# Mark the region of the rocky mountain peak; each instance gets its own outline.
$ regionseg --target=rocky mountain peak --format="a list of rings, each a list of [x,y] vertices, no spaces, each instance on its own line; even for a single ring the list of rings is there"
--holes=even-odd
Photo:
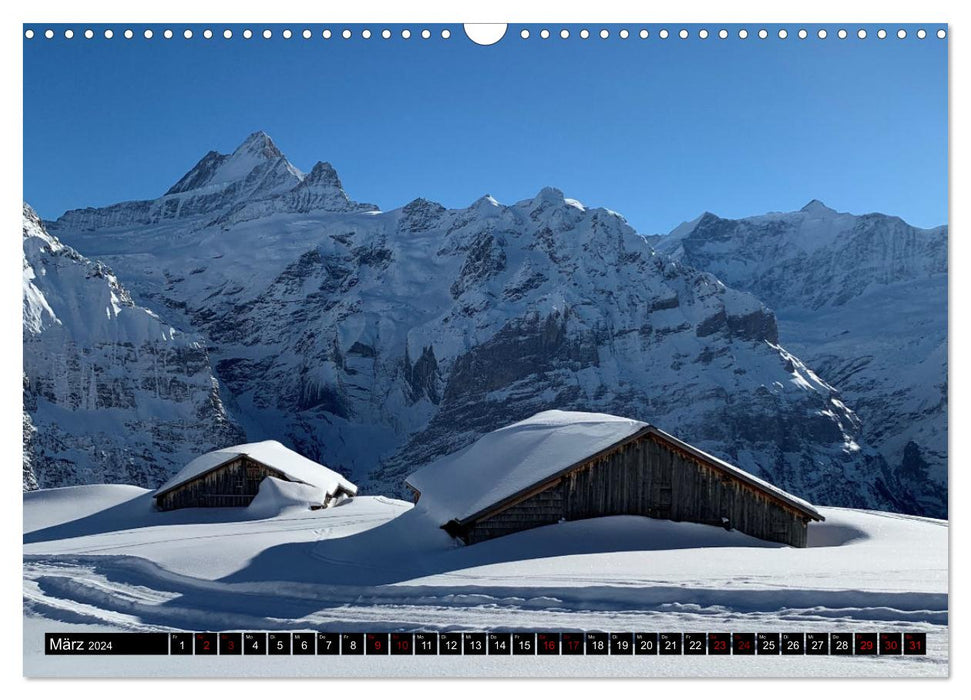
[[[542,188],[532,200],[533,203],[537,205],[544,204],[558,204],[564,202],[565,198],[563,191],[555,187],[547,186]]]
[[[278,191],[291,188],[299,184],[304,177],[285,157],[265,132],[258,131],[248,136],[229,156],[210,150],[194,167],[166,192],[166,196],[201,191],[217,191],[235,186],[239,188],[247,184],[247,195],[251,197],[261,190]]]
[[[39,216],[28,203],[23,202],[23,224],[22,228],[23,242],[26,249],[29,246],[38,247],[36,246],[45,247],[51,251],[57,251],[64,247],[56,238],[52,236],[46,231],[42,221]],[[32,242],[27,239],[34,239]]]
[[[835,210],[828,207],[818,199],[813,199],[800,209],[801,212],[816,215],[821,215],[836,214]]]
[[[314,184],[333,187],[337,189],[342,189],[342,184],[338,175],[334,167],[328,162],[318,161],[314,166],[310,173],[306,175],[304,182],[308,184]]]
[[[411,201],[400,210],[401,214],[399,225],[399,230],[406,232],[415,232],[429,228],[446,214],[446,208],[439,203],[420,197]]]
[[[356,211],[377,211],[378,207],[374,204],[354,202],[348,196],[344,190],[340,179],[334,167],[328,162],[319,161],[314,166],[310,173],[304,176],[302,182],[284,197],[285,206],[287,211],[303,213],[314,211],[349,212]]]
[[[213,150],[207,153],[202,159],[165,193],[166,196],[191,191],[205,185],[216,169],[228,157]]]
[[[35,211],[27,202],[23,202],[23,235],[25,238],[35,233],[33,232],[40,230],[42,225],[40,218]]]
[[[318,162],[307,176],[293,166],[265,132],[257,131],[250,135],[229,155],[210,151],[161,197],[153,200],[123,202],[109,207],[68,211],[50,225],[52,231],[71,230],[127,229],[137,226],[155,225],[164,220],[194,220],[194,225],[216,223],[223,226],[266,216],[272,213],[349,212],[373,212],[378,210],[377,205],[352,201],[344,191],[338,174],[330,163]]]
[[[722,221],[721,217],[709,211],[705,211],[702,215],[693,221],[688,229],[688,233],[703,230]]]
[[[240,154],[254,155],[268,160],[283,157],[282,153],[267,133],[260,130],[249,135],[237,148],[233,153],[233,157]]]
[[[489,194],[486,194],[474,201],[470,208],[478,209],[481,208],[490,208],[501,207],[500,203],[495,198]]]

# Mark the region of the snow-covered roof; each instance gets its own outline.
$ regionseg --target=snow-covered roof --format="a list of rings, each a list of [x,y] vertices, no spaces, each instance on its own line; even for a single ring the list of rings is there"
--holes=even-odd
[[[529,487],[647,427],[647,423],[605,414],[552,410],[539,413],[529,418],[486,434],[464,449],[437,460],[409,476],[405,482],[421,493],[420,504],[430,512],[447,520],[462,520]]]
[[[599,453],[615,444],[643,431],[653,434],[734,476],[817,518],[822,518],[810,504],[736,467],[691,446],[644,422],[606,414],[552,410],[539,413],[527,419],[486,434],[464,449],[439,459],[409,476],[405,482],[421,494],[419,504],[442,523],[452,520],[463,522]]]
[[[275,440],[268,440],[260,442],[238,445],[213,451],[200,456],[190,462],[156,491],[157,496],[174,488],[241,456],[246,456],[284,474],[287,478],[319,488],[327,495],[334,496],[341,489],[353,495],[357,493],[357,487],[338,473],[291,450]]]

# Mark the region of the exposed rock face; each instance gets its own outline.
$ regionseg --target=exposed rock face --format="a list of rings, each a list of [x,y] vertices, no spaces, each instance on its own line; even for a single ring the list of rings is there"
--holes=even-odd
[[[552,188],[508,207],[486,196],[464,209],[450,210],[423,198],[385,214],[331,197],[326,208],[304,207],[304,190],[340,188],[336,173],[321,165],[288,191],[245,202],[213,200],[193,221],[120,226],[104,211],[62,216],[54,228],[81,251],[106,259],[136,291],[139,302],[152,305],[206,337],[210,355],[250,440],[273,437],[375,489],[400,492],[404,475],[432,457],[459,449],[487,431],[547,408],[603,411],[648,421],[819,503],[911,510],[915,504],[897,496],[898,483],[879,455],[859,439],[859,421],[833,388],[779,344],[775,317],[757,298],[658,254],[614,212],[586,208]],[[209,155],[197,174],[183,179],[178,197],[209,186],[226,161]],[[155,211],[169,194],[146,207]]]
[[[23,207],[24,489],[86,483],[125,482],[153,488],[199,451],[238,442],[242,435],[223,407],[204,344],[197,338],[177,331],[147,309],[136,305],[106,265],[85,258],[47,233],[31,207]]]
[[[709,213],[676,229],[669,236],[655,239],[655,246],[688,264],[713,273],[726,284],[750,291],[775,309],[795,308],[812,310],[843,305],[875,286],[885,286],[908,280],[923,279],[947,273],[947,228],[921,229],[910,226],[897,217],[880,214],[855,215],[835,212],[815,199],[798,212],[776,213],[736,220],[724,219]]]
[[[861,216],[835,212],[815,200],[799,211],[730,221],[708,213],[653,241],[658,249],[687,264],[711,272],[728,285],[751,292],[774,309],[779,321],[781,343],[795,352],[836,388],[861,419],[861,438],[878,449],[893,470],[901,495],[916,503],[916,511],[938,517],[947,517],[947,226],[926,230],[910,226],[898,218],[875,213]]]
[[[371,204],[352,202],[346,194],[336,171],[330,163],[318,162],[302,182],[285,197],[288,212],[305,213],[317,210],[337,212],[364,211],[376,211],[377,207]]]
[[[36,411],[36,403],[28,390],[29,384],[26,375],[24,375],[23,410],[23,491],[33,491],[39,488],[33,465],[37,462],[35,437],[36,433],[30,411]]]
[[[126,202],[100,209],[70,210],[49,227],[55,235],[59,229],[93,231],[111,228],[175,225],[183,229],[250,220],[280,212],[332,211],[336,212],[377,210],[374,205],[353,203],[344,192],[334,169],[328,163],[318,163],[309,175],[304,175],[289,162],[264,132],[256,132],[248,137],[232,154],[226,155],[211,151],[158,200]]]

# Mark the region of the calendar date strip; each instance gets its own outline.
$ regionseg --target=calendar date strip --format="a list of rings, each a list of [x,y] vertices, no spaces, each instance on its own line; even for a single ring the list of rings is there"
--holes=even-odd
[[[350,656],[453,655],[476,656],[570,655],[607,656],[668,655],[751,656],[873,655],[888,656],[926,655],[926,633],[875,632],[747,633],[563,632],[449,632],[377,633],[291,632],[154,632],[150,633],[45,633],[45,655],[215,655],[222,656],[285,655]]]

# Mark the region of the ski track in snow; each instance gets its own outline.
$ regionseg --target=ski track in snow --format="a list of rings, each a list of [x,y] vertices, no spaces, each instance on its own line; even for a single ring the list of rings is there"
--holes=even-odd
[[[434,565],[419,573],[405,559],[384,556],[378,549],[357,553],[357,547],[344,547],[345,560],[326,554],[337,544],[350,542],[412,510],[400,501],[359,498],[347,506],[311,515],[291,512],[283,518],[210,524],[210,535],[189,534],[200,526],[183,524],[112,531],[70,539],[33,542],[24,557],[24,614],[58,622],[103,625],[129,630],[175,629],[364,630],[588,630],[592,629],[749,630],[893,629],[939,633],[949,624],[947,592],[834,588],[831,571],[801,577],[797,586],[774,570],[721,573],[702,566],[693,576],[652,578],[640,569],[625,575],[623,549],[614,560],[579,554],[562,559],[533,559],[528,574],[517,561],[495,560],[484,547],[438,552],[447,556],[481,552],[480,558],[450,559],[459,570]],[[291,569],[240,579],[238,573],[198,575],[174,571],[149,557],[169,556],[163,546],[239,549],[239,566],[246,567],[262,554],[267,535],[277,538],[270,545],[286,543]],[[937,530],[939,521],[846,511],[853,518],[870,517],[874,529],[895,523]],[[378,570],[390,583],[350,585],[326,582],[328,570],[365,581]],[[861,542],[850,521],[831,524],[828,536]],[[307,570],[324,572],[322,580],[302,579],[292,573]],[[904,567],[881,571],[888,581],[908,573]],[[510,547],[522,547],[523,540],[510,539]],[[786,550],[765,549],[767,556]],[[685,549],[685,559],[696,555]]]

